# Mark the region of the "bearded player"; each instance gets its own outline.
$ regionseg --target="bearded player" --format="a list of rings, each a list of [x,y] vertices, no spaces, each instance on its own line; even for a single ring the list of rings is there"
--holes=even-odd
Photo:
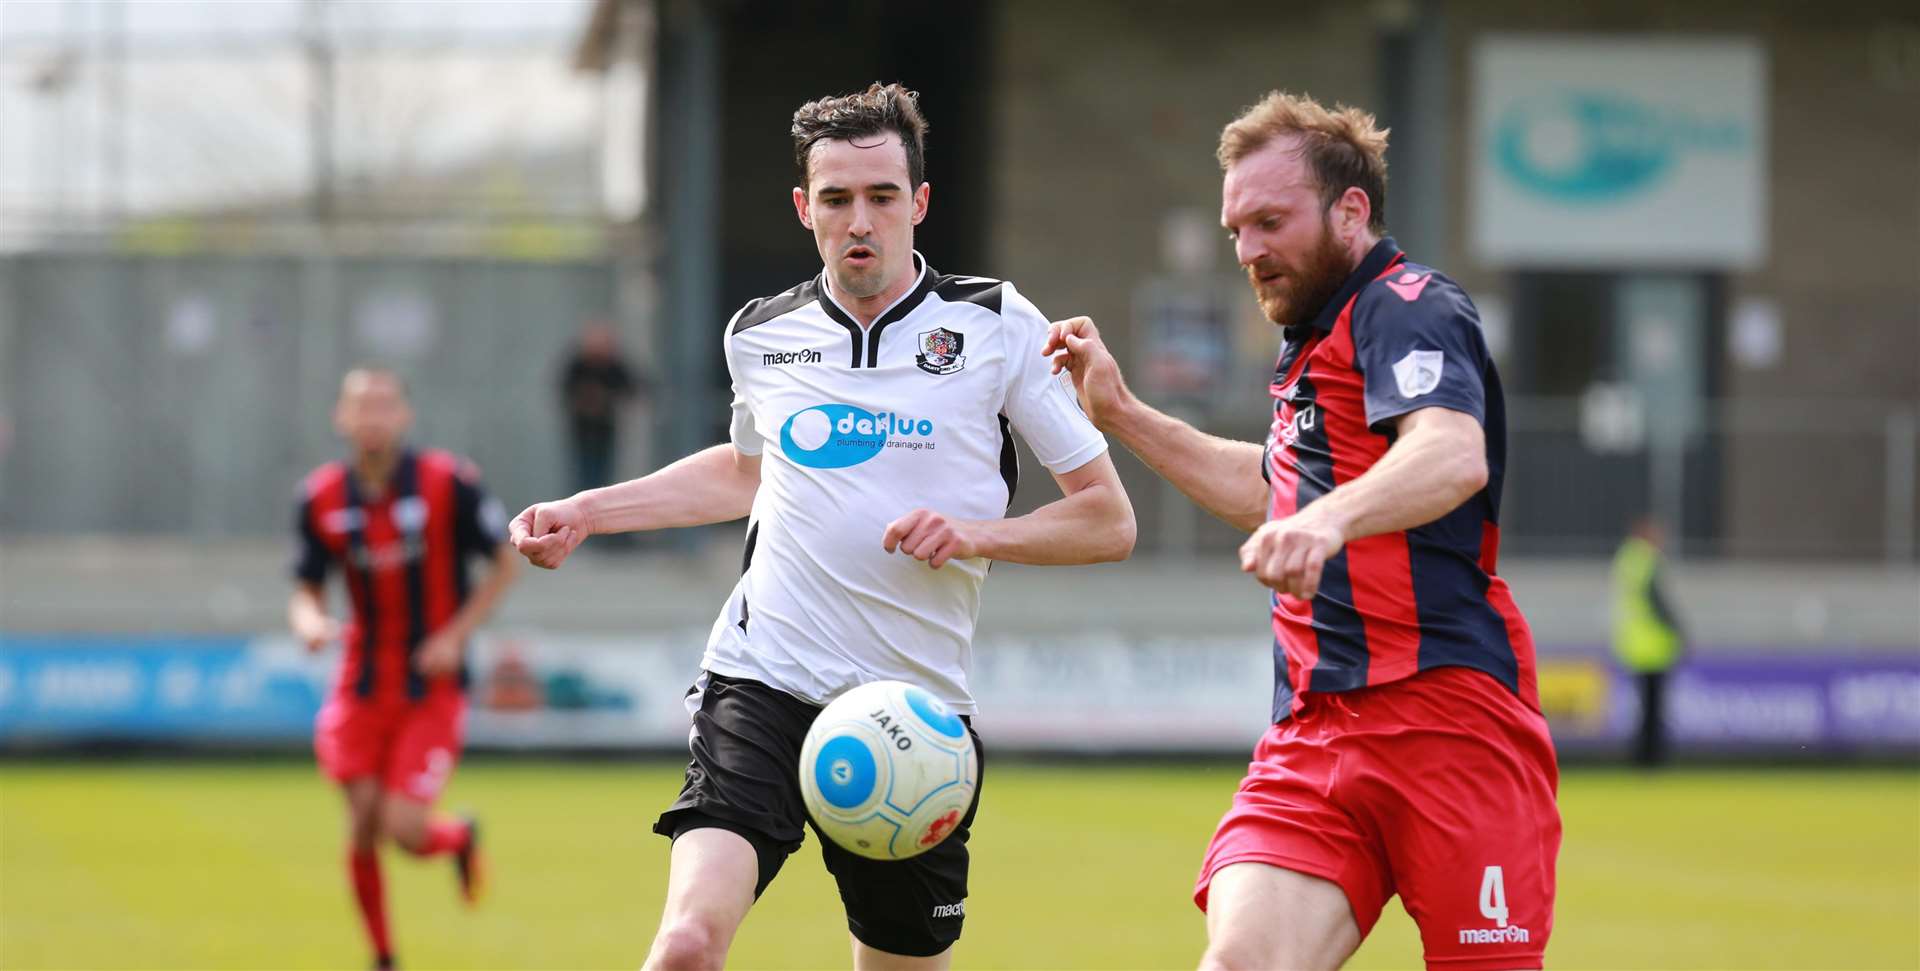
[[[1053,325],[1048,348],[1072,375],[1090,418],[1198,504],[1253,535],[1240,550],[1240,567],[1270,588],[1275,678],[1271,724],[1208,850],[1194,895],[1209,925],[1206,968],[1336,968],[1351,955],[1395,893],[1419,926],[1430,969],[1539,968],[1552,927],[1555,862],[1561,838],[1555,753],[1539,708],[1530,630],[1496,569],[1506,441],[1502,390],[1472,302],[1452,279],[1408,259],[1385,233],[1386,135],[1367,113],[1276,92],[1225,127],[1217,153],[1224,172],[1222,221],[1264,313],[1284,330],[1284,345],[1270,387],[1274,417],[1265,445],[1217,439],[1134,398],[1092,322],[1082,317]]]

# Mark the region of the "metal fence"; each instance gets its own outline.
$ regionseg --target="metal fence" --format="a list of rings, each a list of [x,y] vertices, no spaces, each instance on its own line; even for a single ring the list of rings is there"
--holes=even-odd
[[[0,260],[0,533],[102,532],[207,537],[270,535],[284,529],[291,487],[307,468],[339,452],[328,422],[339,374],[354,361],[397,364],[413,385],[421,440],[473,456],[508,506],[554,495],[568,488],[556,373],[577,324],[615,305],[615,272],[606,261],[538,262],[327,254],[134,256],[93,253],[34,253]],[[1615,546],[1633,515],[1650,512],[1664,519],[1684,556],[1915,561],[1920,410],[1913,401],[1706,402],[1683,420],[1657,420],[1628,396],[1510,399],[1509,462],[1502,520],[1505,550],[1528,555],[1603,555]],[[1228,549],[1238,539],[1129,461],[1123,461],[1142,521],[1141,552],[1179,555]],[[1213,430],[1255,440],[1264,429],[1251,411]],[[651,457],[629,447],[621,472],[637,474]],[[645,347],[631,346],[632,362],[647,370]]]
[[[103,532],[211,537],[276,533],[287,528],[294,485],[307,469],[341,452],[329,426],[331,406],[342,370],[359,361],[395,365],[410,381],[418,417],[417,440],[471,455],[507,502],[553,495],[567,486],[557,370],[580,322],[613,308],[613,273],[605,262],[537,263],[382,256],[377,259],[331,255],[133,257],[93,254],[29,254],[0,260],[0,530],[9,534]]]
[[[1920,493],[1916,486],[1916,455],[1920,453],[1919,405],[1910,401],[1704,401],[1686,426],[1647,424],[1644,409],[1631,401],[1552,397],[1508,398],[1508,453],[1501,519],[1503,553],[1536,556],[1607,556],[1618,546],[1634,517],[1650,513],[1668,527],[1670,552],[1692,559],[1724,558],[1915,562]],[[1201,557],[1232,548],[1244,537],[1205,514],[1129,457],[1120,461],[1141,522],[1140,553]],[[1202,426],[1227,438],[1258,441],[1265,432],[1256,416],[1237,413]]]
[[[1510,401],[1509,480],[1502,517],[1506,548],[1525,553],[1594,554],[1612,550],[1635,514],[1650,513],[1668,525],[1673,551],[1692,557],[1879,559],[1902,564],[1915,561],[1917,497],[1915,471],[1920,435],[1913,402],[1748,400],[1709,402],[1689,427],[1650,428],[1621,435],[1610,433],[1591,399],[1540,398]]]

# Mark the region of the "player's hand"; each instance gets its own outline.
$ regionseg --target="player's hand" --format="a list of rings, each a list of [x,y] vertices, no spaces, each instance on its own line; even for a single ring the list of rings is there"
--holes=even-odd
[[[1239,550],[1241,570],[1254,574],[1263,585],[1285,594],[1305,599],[1313,597],[1317,591],[1325,562],[1338,553],[1345,542],[1340,530],[1309,515],[1298,515],[1284,519],[1271,521],[1258,528]]]
[[[295,632],[296,636],[310,653],[317,653],[341,637],[341,626],[335,619],[324,614],[304,620]]]
[[[1050,323],[1041,354],[1052,357],[1052,370],[1056,375],[1063,370],[1069,371],[1082,409],[1098,429],[1108,431],[1117,412],[1133,399],[1125,384],[1116,361],[1100,336],[1095,324],[1090,318],[1082,316]]]
[[[883,548],[890,553],[898,552],[926,562],[936,570],[952,559],[964,559],[979,555],[978,540],[971,523],[952,519],[940,513],[925,509],[916,509],[889,523],[882,540]]]
[[[422,675],[437,676],[452,674],[457,670],[462,660],[465,638],[461,633],[443,628],[428,636],[421,644],[415,656],[415,666]]]
[[[509,525],[509,540],[519,552],[535,565],[547,569],[557,569],[571,552],[590,535],[587,515],[577,499],[571,499],[535,504],[522,511]]]

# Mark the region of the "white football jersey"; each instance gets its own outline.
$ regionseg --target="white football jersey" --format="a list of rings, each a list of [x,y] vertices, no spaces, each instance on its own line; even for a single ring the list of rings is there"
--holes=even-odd
[[[822,276],[741,308],[727,328],[723,346],[733,385],[731,441],[739,451],[764,457],[747,536],[743,575],[713,626],[702,666],[716,673],[758,680],[819,705],[862,683],[890,678],[921,685],[962,714],[977,710],[966,681],[986,559],[952,560],[939,569],[881,546],[887,524],[917,507],[971,520],[1002,518],[1020,473],[1011,434],[1015,429],[1050,471],[1068,473],[1100,455],[1108,447],[1041,352],[1048,321],[1008,283],[979,277],[940,276],[915,253],[919,275],[913,288],[864,329],[832,298]]]

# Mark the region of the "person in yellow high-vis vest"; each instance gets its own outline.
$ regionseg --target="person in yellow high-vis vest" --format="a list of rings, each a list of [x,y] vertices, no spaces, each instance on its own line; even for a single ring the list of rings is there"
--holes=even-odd
[[[1635,523],[1631,532],[1615,554],[1612,567],[1613,603],[1613,648],[1616,659],[1635,677],[1640,697],[1640,721],[1633,747],[1633,760],[1644,767],[1663,764],[1667,756],[1665,697],[1666,676],[1685,653],[1685,635],[1665,589],[1663,561],[1664,530],[1656,520],[1645,516]]]

